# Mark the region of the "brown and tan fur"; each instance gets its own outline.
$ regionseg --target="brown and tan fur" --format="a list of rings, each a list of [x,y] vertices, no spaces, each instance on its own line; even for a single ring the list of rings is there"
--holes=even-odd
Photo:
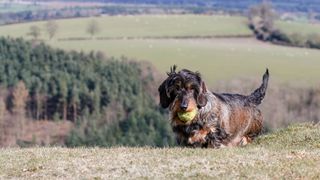
[[[199,73],[190,71],[185,69],[175,73],[176,67],[174,66],[168,74],[168,78],[159,86],[160,102],[163,108],[169,108],[170,112],[170,119],[173,130],[176,134],[178,143],[185,146],[220,148],[218,147],[245,145],[251,142],[262,130],[262,124],[263,118],[261,112],[257,107],[261,102],[265,95],[269,74],[267,70],[263,78],[263,82],[261,86],[251,94],[247,96],[236,94],[219,94],[208,91],[205,84],[202,80]],[[180,120],[177,114],[179,112],[187,112],[197,108],[198,112],[194,119],[186,123]]]

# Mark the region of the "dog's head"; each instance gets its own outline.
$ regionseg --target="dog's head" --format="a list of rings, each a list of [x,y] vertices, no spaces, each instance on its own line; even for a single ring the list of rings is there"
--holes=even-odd
[[[163,82],[158,89],[160,97],[160,103],[163,108],[167,108],[171,105],[171,109],[175,109],[177,111],[191,111],[195,108],[200,108],[206,105],[207,101],[205,94],[207,90],[205,85],[201,78],[200,74],[197,72],[193,72],[189,70],[184,69],[176,73],[176,68],[175,64],[167,74],[168,75],[167,79],[163,81]]]

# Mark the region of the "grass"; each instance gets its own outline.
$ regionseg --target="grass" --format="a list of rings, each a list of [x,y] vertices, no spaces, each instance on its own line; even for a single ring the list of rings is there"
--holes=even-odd
[[[86,31],[86,27],[91,20],[95,20],[99,24],[100,30],[97,36],[106,38],[129,37],[175,37],[198,36],[249,36],[253,33],[247,28],[247,20],[245,17],[220,15],[209,16],[205,15],[136,15],[134,16],[109,16],[85,18],[65,19],[57,21],[60,28],[56,38],[89,37]],[[48,39],[48,36],[45,32],[45,25],[46,21],[42,21],[38,22],[33,22],[2,26],[0,28],[0,35],[19,37],[25,37],[32,25],[39,26],[42,30],[41,39]],[[320,24],[309,24],[305,22],[294,22],[276,21],[276,27],[288,33],[299,33],[306,34],[319,33],[320,29]]]
[[[88,52],[92,50],[104,52],[108,56],[114,56],[116,57],[125,56],[136,59],[150,61],[162,72],[168,71],[170,66],[176,64],[181,68],[187,68],[200,71],[205,78],[209,86],[213,86],[218,80],[228,80],[247,76],[260,78],[266,67],[270,68],[272,80],[281,82],[303,84],[314,86],[318,85],[320,73],[318,69],[320,65],[320,51],[307,49],[278,46],[259,42],[251,38],[210,38],[176,39],[171,37],[186,37],[229,36],[250,35],[251,31],[246,27],[246,21],[245,17],[229,16],[184,15],[140,15],[138,16],[110,16],[91,18],[69,19],[57,21],[59,25],[59,31],[56,37],[52,40],[48,40],[47,36],[44,32],[44,26],[45,22],[36,22],[3,26],[0,27],[0,35],[7,35],[17,37],[25,37],[31,25],[37,25],[43,29],[41,37],[47,43],[53,46],[69,50],[80,50]],[[100,25],[101,30],[97,36],[92,39],[85,32],[87,23],[94,18]],[[295,29],[285,25],[282,27],[294,30],[304,29],[305,24],[297,24]],[[76,38],[78,37],[87,38],[84,40],[60,40],[67,38]],[[317,25],[314,30],[312,25],[306,25],[307,29],[311,29],[317,32]],[[110,39],[97,40],[100,38],[112,38]],[[154,37],[167,37],[158,39]],[[130,39],[124,37],[131,37],[134,39]]]
[[[123,55],[137,59],[142,60],[150,61],[164,74],[173,64],[177,64],[179,68],[187,68],[200,71],[203,75],[209,85],[213,85],[219,80],[227,80],[250,76],[260,79],[267,66],[270,69],[272,81],[291,83],[303,82],[307,85],[316,85],[319,81],[320,51],[316,50],[277,46],[260,42],[253,39],[200,39],[178,40],[174,39],[124,40],[116,40],[104,41],[92,40],[82,42],[74,41],[50,42],[54,46],[70,50],[72,49],[88,51],[91,49],[103,51],[107,56],[114,56],[118,57]]]
[[[18,178],[53,179],[57,178],[70,179],[129,179],[142,178],[147,179],[172,178],[229,179],[277,179],[281,178],[288,179],[320,179],[320,173],[318,170],[320,167],[320,129],[319,125],[304,124],[298,124],[274,133],[260,137],[255,143],[243,148],[211,149],[165,148],[152,148],[148,147],[134,148],[121,147],[107,148],[76,148],[72,149],[55,147],[49,148],[25,148],[27,149],[15,148],[1,149],[0,154],[0,178],[4,179],[13,178]]]
[[[304,35],[315,34],[319,34],[320,32],[320,24],[317,23],[313,24],[305,22],[290,22],[292,21],[286,22],[282,21],[278,21],[277,23],[276,21],[276,27],[277,27],[281,30],[285,32],[290,34],[294,33],[298,33]]]
[[[100,33],[96,36],[103,37],[107,37],[111,38],[118,37],[153,37],[176,36],[218,36],[241,35],[251,35],[250,30],[245,25],[246,19],[242,17],[221,16],[187,15],[139,15],[135,16],[109,16],[89,18],[83,18],[59,20],[58,24],[60,28],[56,38],[87,37],[89,36],[86,31],[88,23],[92,20],[95,20],[99,25]],[[48,37],[45,33],[45,22],[30,22],[32,23],[27,23],[4,26],[0,27],[0,35],[8,35],[18,37],[24,37],[28,32],[31,25],[36,25],[42,28],[43,33],[41,38],[48,39]]]

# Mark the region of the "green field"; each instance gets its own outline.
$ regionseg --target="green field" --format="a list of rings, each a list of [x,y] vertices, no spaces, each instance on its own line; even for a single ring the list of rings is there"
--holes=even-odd
[[[320,166],[320,129],[319,125],[303,124],[305,125],[295,125],[281,131],[260,137],[255,143],[246,147],[242,148],[206,149],[178,148],[150,148],[146,147],[136,148],[117,147],[111,148],[76,148],[72,149],[64,148],[13,148],[1,149],[0,154],[0,179],[15,179],[20,178],[31,179],[163,179],[167,178],[172,179],[190,178],[197,179],[311,179],[320,179],[320,174],[319,170]]]
[[[218,80],[227,80],[242,77],[251,77],[260,79],[266,67],[270,69],[272,81],[295,83],[316,86],[319,84],[320,71],[320,51],[316,50],[278,46],[260,42],[252,38],[200,38],[208,36],[235,36],[252,34],[246,25],[246,21],[245,17],[223,16],[187,15],[140,15],[138,16],[114,16],[61,20],[57,21],[59,25],[59,31],[57,35],[53,40],[49,40],[44,31],[44,26],[45,22],[39,22],[2,26],[0,28],[0,35],[19,37],[25,37],[31,25],[37,25],[43,29],[40,39],[53,46],[70,50],[81,50],[87,52],[92,50],[97,51],[102,51],[105,55],[118,57],[125,56],[139,60],[144,60],[152,62],[162,73],[168,70],[171,65],[176,64],[181,68],[187,68],[200,71],[211,86]],[[85,33],[86,24],[94,18],[100,25],[100,31],[96,36],[91,39],[89,35]],[[287,24],[283,23],[282,28],[290,29],[290,31],[298,30],[305,26],[305,24],[294,24],[294,28],[290,28]],[[311,25],[307,25],[309,31],[316,31],[318,27]],[[86,40],[64,40],[67,38],[83,38]],[[174,37],[194,37],[182,39]],[[308,30],[301,30],[302,33]]]
[[[86,33],[86,27],[91,20],[95,20],[99,25],[100,32],[97,35],[97,37],[107,37],[111,38],[122,37],[151,37],[184,36],[218,36],[241,35],[250,35],[251,33],[249,29],[245,26],[246,19],[242,17],[219,16],[175,15],[141,15],[137,16],[110,16],[90,18],[84,18],[60,20],[58,22],[60,28],[56,38],[88,37],[90,37],[90,35]],[[45,33],[45,22],[34,22],[32,23],[27,23],[4,26],[0,28],[0,35],[8,35],[18,37],[25,37],[29,30],[30,26],[36,25],[43,29],[42,36],[39,38],[48,39],[48,37]]]
[[[88,41],[81,43],[74,41],[52,42],[52,45],[58,47],[66,49],[74,49],[87,51],[88,49],[104,51],[106,55],[119,57],[123,55],[137,59],[150,61],[163,72],[168,71],[171,65],[176,64],[181,68],[188,68],[200,71],[211,86],[216,80],[231,79],[248,76],[253,76],[260,79],[267,66],[270,69],[273,81],[287,82],[288,81],[307,81],[312,84],[318,82],[320,74],[319,70],[320,64],[320,51],[307,49],[292,48],[267,44],[262,43],[253,39],[196,39],[184,40],[168,39],[158,40],[151,39],[147,40],[134,40]]]
[[[95,20],[99,25],[100,32],[95,36],[106,38],[133,37],[137,38],[142,37],[175,37],[198,36],[247,36],[252,35],[251,31],[246,27],[247,21],[245,17],[235,16],[226,16],[186,15],[137,15],[135,16],[110,16],[87,18],[66,19],[58,21],[59,27],[59,31],[56,36],[57,39],[62,38],[91,37],[86,32],[86,27],[91,20]],[[41,39],[48,39],[48,36],[45,32],[45,21],[41,22],[36,22],[17,24],[4,26],[0,28],[0,34],[18,37],[25,37],[29,31],[30,26],[35,25],[39,26],[42,30]],[[320,33],[320,24],[310,24],[303,22],[292,22],[276,21],[276,27],[288,33],[300,33],[305,34]]]
[[[276,27],[283,31],[287,33],[300,33],[304,35],[319,33],[318,34],[320,33],[320,24],[310,24],[306,22],[293,22],[289,21],[289,22],[278,21],[276,24]]]

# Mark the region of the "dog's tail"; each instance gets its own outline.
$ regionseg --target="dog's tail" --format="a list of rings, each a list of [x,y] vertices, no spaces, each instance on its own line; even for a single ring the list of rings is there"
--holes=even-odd
[[[266,71],[264,75],[263,74],[263,78],[261,86],[257,89],[251,94],[247,97],[247,100],[252,104],[257,105],[261,104],[262,101],[266,93],[266,91],[268,84],[269,76],[269,72],[267,68]]]

